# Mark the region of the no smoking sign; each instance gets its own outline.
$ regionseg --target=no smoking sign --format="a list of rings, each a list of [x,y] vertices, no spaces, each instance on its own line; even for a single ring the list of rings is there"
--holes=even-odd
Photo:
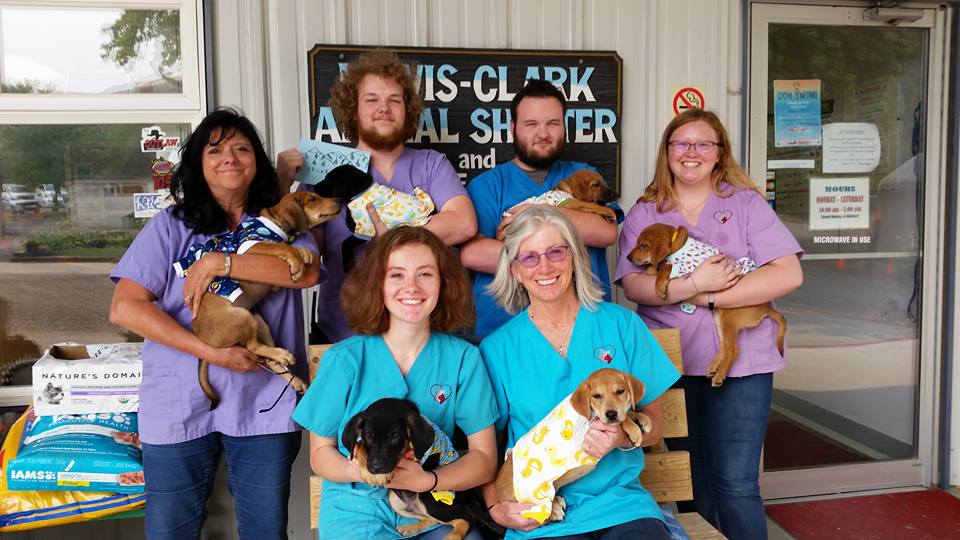
[[[675,91],[672,103],[674,114],[678,115],[690,109],[705,109],[705,102],[703,93],[700,89],[693,87],[684,87]]]

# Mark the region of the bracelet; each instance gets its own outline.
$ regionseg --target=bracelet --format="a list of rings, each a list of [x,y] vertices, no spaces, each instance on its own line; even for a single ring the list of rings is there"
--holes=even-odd
[[[708,294],[707,300],[708,304],[708,308],[711,312],[715,311],[716,306],[715,305],[715,294],[712,292]]]
[[[438,476],[436,472],[432,470],[429,471],[434,477],[434,482],[431,488],[426,491],[433,491],[436,489],[438,482]]]
[[[696,292],[699,293],[700,291],[695,281],[693,272],[692,274],[691,272],[689,275],[690,280],[692,283],[694,287]]]
[[[232,262],[230,254],[225,254],[224,265],[224,277],[230,277]]]

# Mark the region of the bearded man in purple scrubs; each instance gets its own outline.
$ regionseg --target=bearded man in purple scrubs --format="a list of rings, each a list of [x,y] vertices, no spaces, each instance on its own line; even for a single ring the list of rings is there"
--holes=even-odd
[[[422,105],[413,74],[392,52],[377,51],[363,56],[350,64],[340,80],[334,85],[330,102],[338,126],[349,141],[356,141],[356,149],[371,153],[370,172],[375,182],[405,193],[411,193],[418,187],[429,195],[438,210],[425,226],[447,245],[457,245],[473,237],[477,229],[474,207],[454,168],[444,155],[432,150],[406,148],[403,142],[416,134]],[[340,292],[345,276],[340,245],[353,233],[346,226],[344,207],[341,217],[314,228],[313,233],[323,255],[323,263],[328,275],[320,286],[320,297],[316,315],[319,328],[325,335],[320,341],[338,342],[352,335],[340,305]],[[277,164],[282,190],[292,185],[296,172],[304,165],[304,158],[297,148],[285,150],[278,155]],[[364,250],[358,249],[355,256],[358,262]]]

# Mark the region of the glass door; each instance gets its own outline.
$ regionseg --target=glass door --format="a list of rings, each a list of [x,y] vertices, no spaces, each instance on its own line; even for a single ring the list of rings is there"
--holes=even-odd
[[[935,10],[902,10],[897,21],[862,8],[772,5],[751,4],[750,174],[756,180],[765,179],[768,201],[804,248],[804,286],[778,303],[788,321],[788,367],[775,375],[773,404],[764,449],[762,487],[766,499],[924,484],[929,482],[932,432],[933,375],[937,357],[938,224],[941,197],[940,150],[940,58],[942,15]]]

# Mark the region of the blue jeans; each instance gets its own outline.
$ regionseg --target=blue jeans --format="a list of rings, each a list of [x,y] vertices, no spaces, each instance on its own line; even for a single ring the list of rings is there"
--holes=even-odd
[[[146,503],[145,533],[149,540],[187,540],[199,538],[206,515],[206,503],[212,491],[220,454],[225,453],[229,490],[235,501],[239,538],[244,539],[287,539],[287,509],[290,490],[290,477],[292,464],[300,448],[301,433],[293,432],[269,435],[232,437],[216,433],[181,443],[159,445],[143,444]]]
[[[719,388],[712,388],[710,379],[704,376],[683,376],[675,386],[685,389],[689,434],[687,438],[667,441],[671,450],[686,450],[690,452],[693,483],[694,501],[678,503],[680,512],[695,511],[729,538],[739,540],[767,539],[766,520],[759,488],[759,464],[771,402],[773,374],[767,373],[738,378],[728,377]]]
[[[664,523],[658,519],[652,518],[645,518],[627,522],[622,524],[592,532],[568,536],[550,537],[550,540],[670,540],[671,536]]]

